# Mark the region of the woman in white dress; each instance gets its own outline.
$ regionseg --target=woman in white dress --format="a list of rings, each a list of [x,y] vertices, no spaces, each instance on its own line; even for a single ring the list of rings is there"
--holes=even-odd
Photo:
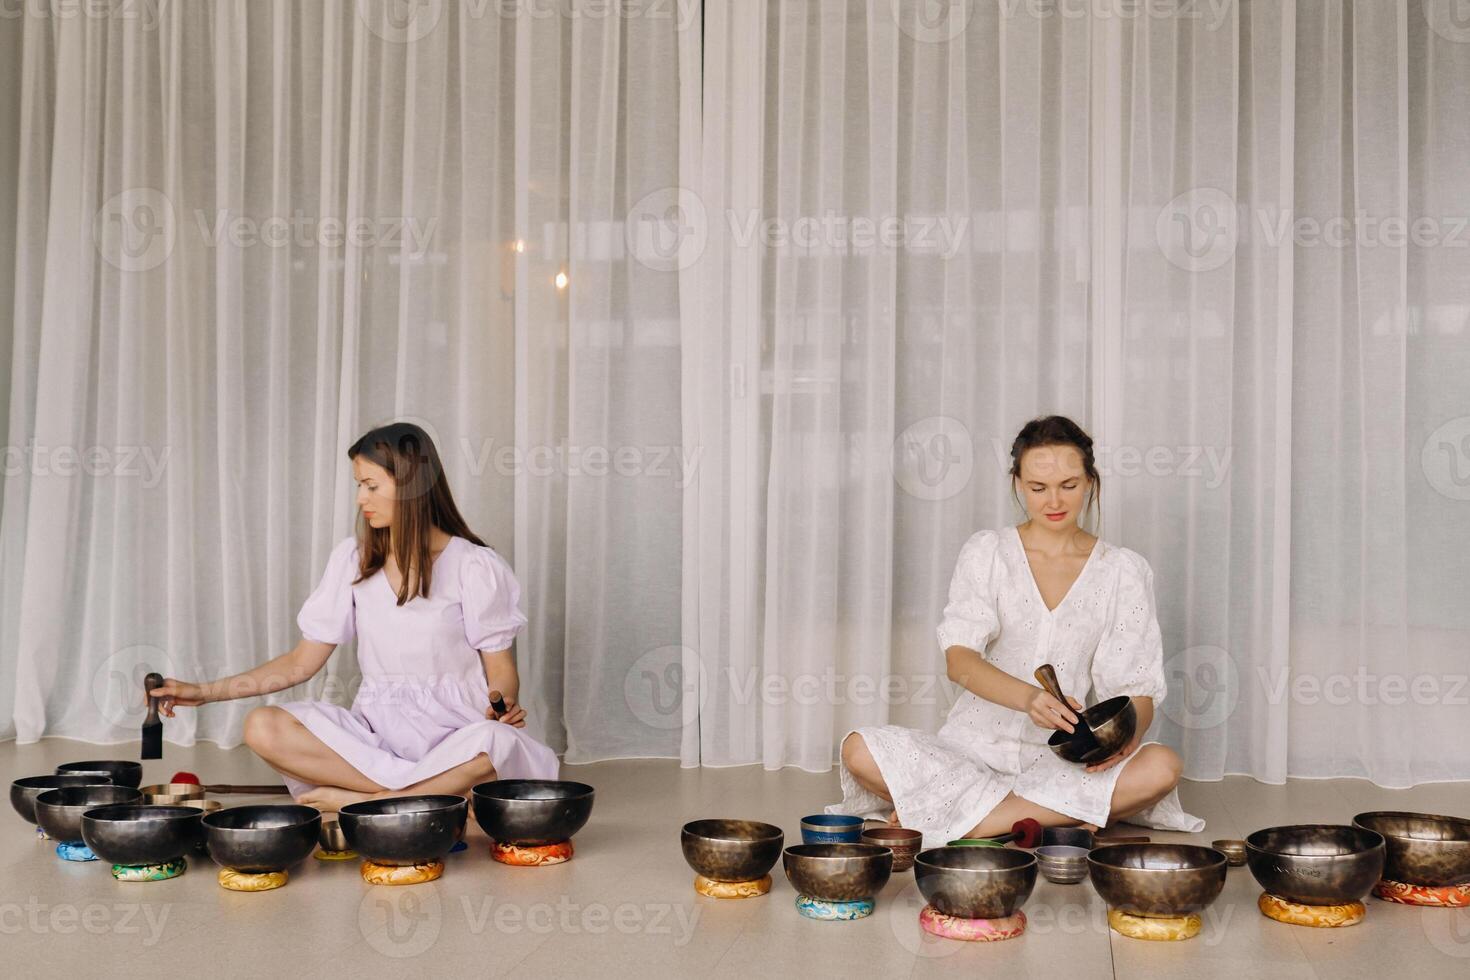
[[[1139,744],[1166,689],[1150,565],[1136,552],[1104,542],[1078,527],[1079,516],[1096,502],[1099,485],[1090,437],[1070,419],[1052,416],[1028,422],[1013,443],[1011,476],[1029,519],[1019,526],[975,533],[961,549],[938,633],[950,679],[964,689],[937,735],[897,726],[864,727],[848,734],[842,744],[842,802],[827,808],[829,812],[877,816],[924,833],[924,846],[937,846],[958,837],[1007,833],[1015,822],[1030,816],[1045,826],[1081,825],[1096,829],[1123,818],[1168,829],[1198,831],[1204,823],[1180,810],[1175,791],[1182,767],[1177,753],[1159,743]],[[1114,756],[1086,768],[1059,759],[1045,743],[1056,729],[1072,730],[1089,691],[1099,701],[1122,694],[1132,697],[1138,714],[1137,736]],[[1032,681],[1034,669],[1051,662],[1071,703],[1061,704]]]

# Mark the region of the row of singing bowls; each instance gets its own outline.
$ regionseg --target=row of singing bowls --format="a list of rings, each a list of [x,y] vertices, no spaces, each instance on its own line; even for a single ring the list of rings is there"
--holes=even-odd
[[[1246,838],[1247,860],[1252,874],[1266,891],[1288,901],[1314,906],[1343,904],[1359,900],[1368,893],[1383,874],[1386,856],[1385,838],[1378,832],[1360,827],[1315,824],[1275,827],[1257,831]]]
[[[381,865],[402,866],[430,863],[444,858],[462,835],[467,821],[468,803],[464,797],[455,795],[420,795],[362,801],[342,807],[337,818],[350,847],[368,860]]]
[[[476,785],[472,791],[476,821],[488,836],[499,843],[518,846],[542,846],[569,840],[589,819],[594,799],[594,788],[584,783],[555,780],[496,780]]]
[[[801,894],[820,901],[835,902],[852,902],[870,898],[879,892],[891,877],[894,855],[889,847],[874,844],[854,843],[795,844],[782,852],[783,869],[790,883]]]
[[[1105,760],[1120,751],[1134,736],[1137,726],[1137,713],[1131,697],[1122,695],[1101,702],[1083,710],[1080,714],[1091,730],[1091,738],[1080,729],[1072,733],[1057,729],[1048,740],[1048,744],[1056,755],[1068,762],[1087,765]]]
[[[691,868],[704,877],[718,882],[743,882],[761,879],[772,869],[782,853],[784,834],[779,827],[764,822],[728,819],[703,819],[687,823],[681,830],[681,845],[684,857]]]
[[[1382,876],[1396,882],[1431,887],[1455,886],[1470,883],[1470,820],[1449,816],[1393,811],[1376,811],[1357,814],[1353,821],[1354,826],[1383,835],[1386,846],[1386,858]]]
[[[36,825],[35,804],[36,798],[42,793],[52,789],[80,786],[101,785],[112,785],[109,778],[90,774],[72,773],[35,776],[17,779],[12,783],[10,791],[10,802],[18,814],[28,823]]]
[[[924,898],[939,912],[961,918],[1000,918],[1013,915],[1027,899],[1035,886],[1038,870],[1037,859],[1032,852],[1010,848],[967,847],[944,847],[924,851],[916,856],[914,867],[916,883]]]
[[[88,760],[84,761],[65,763],[57,767],[56,772],[60,774],[70,773],[99,776],[105,776],[115,785],[137,788],[141,785],[142,766],[139,762],[124,760]]]
[[[248,875],[284,870],[309,856],[316,845],[322,821],[321,813],[312,807],[294,804],[240,805],[203,817],[203,827],[210,855],[222,867]]]
[[[141,796],[137,788],[108,784],[98,784],[51,789],[40,793],[35,799],[34,806],[36,821],[50,838],[63,843],[82,842],[82,816],[88,811],[99,807],[137,802]]]
[[[189,807],[132,803],[97,807],[86,810],[80,818],[81,838],[99,859],[117,865],[133,866],[162,864],[178,859],[196,847],[202,836],[202,811]]]
[[[1088,854],[1089,872],[1093,885],[1109,907],[1134,915],[1153,917],[1179,916],[1197,912],[1214,902],[1224,888],[1228,864],[1226,856],[1213,848],[1186,844],[1147,843],[1112,845],[1095,849]]]

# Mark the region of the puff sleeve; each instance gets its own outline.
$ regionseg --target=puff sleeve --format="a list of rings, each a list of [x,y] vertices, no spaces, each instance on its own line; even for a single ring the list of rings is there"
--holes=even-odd
[[[484,651],[497,651],[509,648],[516,636],[527,625],[527,619],[520,609],[520,587],[509,565],[489,547],[476,547],[462,566],[461,590],[463,618],[466,640],[473,649]]]
[[[960,646],[984,653],[989,642],[999,632],[999,621],[995,609],[993,584],[999,535],[992,529],[973,534],[961,549],[950,586],[948,598],[937,633],[941,653],[953,646]]]
[[[334,547],[328,559],[326,568],[316,588],[302,606],[297,618],[297,624],[304,638],[317,642],[338,645],[348,642],[355,636],[355,611],[352,584],[358,573],[358,549],[355,539],[348,537]]]
[[[1125,550],[1114,594],[1112,616],[1095,652],[1091,669],[1094,692],[1099,700],[1121,695],[1152,697],[1156,705],[1162,701],[1168,689],[1163,669],[1163,652],[1160,628],[1157,621],[1153,589],[1154,575],[1147,561],[1135,553]]]

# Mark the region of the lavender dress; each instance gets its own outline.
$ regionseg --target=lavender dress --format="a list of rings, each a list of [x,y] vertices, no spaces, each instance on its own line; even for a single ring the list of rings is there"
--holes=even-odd
[[[383,570],[354,586],[359,567],[356,539],[348,538],[334,547],[320,583],[299,612],[298,624],[305,639],[339,646],[357,636],[361,685],[350,710],[322,701],[301,701],[280,705],[356,769],[385,789],[398,790],[440,774],[485,752],[501,778],[558,778],[559,762],[552,750],[518,728],[485,718],[489,694],[479,651],[505,650],[528,621],[518,608],[520,589],[509,566],[492,550],[455,536],[434,561],[430,596],[415,597],[400,607]],[[298,798],[312,786],[287,777],[288,789]]]

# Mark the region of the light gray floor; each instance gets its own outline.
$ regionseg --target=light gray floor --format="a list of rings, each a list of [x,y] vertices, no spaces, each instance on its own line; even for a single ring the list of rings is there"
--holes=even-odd
[[[1147,943],[1109,933],[1100,901],[1088,883],[1066,886],[1040,881],[1025,909],[1031,921],[1025,937],[992,945],[930,940],[916,926],[920,900],[911,874],[893,876],[872,917],[852,923],[814,922],[795,913],[792,890],[777,867],[775,888],[765,898],[724,902],[696,896],[677,841],[680,824],[699,817],[740,816],[775,822],[797,841],[800,818],[835,798],[836,776],[753,768],[690,770],[665,761],[628,761],[564,768],[564,775],[596,786],[597,806],[569,864],[539,869],[510,868],[489,861],[486,841],[472,825],[471,849],[453,857],[438,883],[402,888],[367,887],[352,863],[304,862],[281,891],[240,895],[217,887],[213,865],[201,858],[178,880],[141,884],[118,884],[102,864],[63,864],[12,812],[0,837],[0,955],[6,975],[121,976],[188,973],[227,976],[298,974],[332,976],[405,970],[415,974],[638,977],[782,976],[921,977],[979,971],[1012,977],[1281,977],[1470,976],[1470,910],[1412,909],[1372,900],[1363,925],[1337,931],[1277,925],[1256,912],[1257,887],[1246,868],[1232,869],[1224,896],[1207,912],[1203,934],[1184,943]],[[1223,782],[1185,784],[1184,805],[1209,821],[1202,842],[1276,824],[1319,821],[1344,822],[1366,808],[1396,808],[1470,814],[1470,786],[1444,784],[1392,792],[1358,781],[1296,781],[1279,788],[1233,777]],[[181,768],[210,781],[268,782],[273,774],[245,750],[166,747],[166,760],[145,764],[145,782],[162,781]],[[109,748],[50,738],[28,746],[0,745],[0,771],[15,777],[48,772],[60,761],[126,756],[137,745]],[[1155,839],[1189,839],[1155,832]]]

